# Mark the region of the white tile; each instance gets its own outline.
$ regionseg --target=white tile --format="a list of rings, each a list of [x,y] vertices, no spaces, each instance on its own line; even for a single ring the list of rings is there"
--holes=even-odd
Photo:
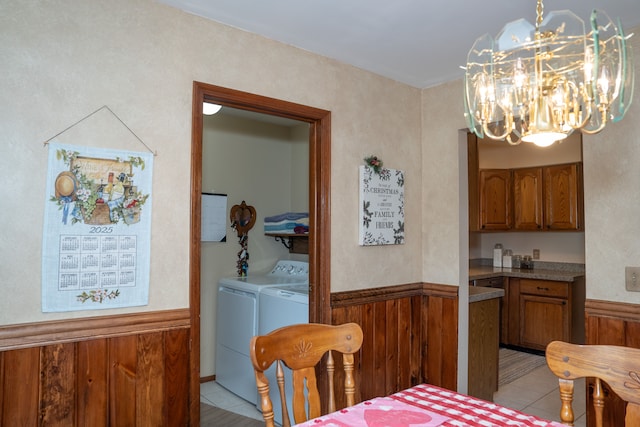
[[[494,395],[494,402],[504,406],[519,410],[521,410],[535,401],[545,396],[549,391],[549,387],[540,387],[540,385],[533,387],[528,383],[518,380],[500,387]]]
[[[262,413],[257,409],[255,405],[241,398],[227,390],[214,381],[210,381],[200,385],[200,401],[238,414],[253,418],[258,420],[262,420]]]

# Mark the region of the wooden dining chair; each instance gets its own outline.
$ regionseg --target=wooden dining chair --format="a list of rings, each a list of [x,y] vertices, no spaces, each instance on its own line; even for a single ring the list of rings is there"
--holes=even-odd
[[[562,424],[573,425],[574,417],[572,406],[574,385],[573,380],[585,377],[593,377],[595,381],[593,396],[593,403],[595,411],[595,427],[603,427],[604,393],[602,387],[602,380],[622,399],[627,402],[625,420],[625,426],[640,426],[640,349],[619,346],[603,345],[582,345],[572,344],[560,341],[553,341],[546,347],[546,360],[550,369],[559,379],[560,396],[562,403],[560,416]]]
[[[355,403],[354,353],[358,352],[362,344],[363,334],[360,326],[354,323],[348,323],[336,326],[310,323],[282,327],[266,335],[253,337],[250,344],[250,354],[255,373],[256,383],[260,397],[263,416],[267,427],[274,427],[273,407],[269,393],[269,382],[264,372],[275,362],[277,383],[282,407],[283,427],[291,426],[284,389],[284,376],[282,362],[292,370],[293,398],[292,402],[294,423],[300,423],[321,415],[321,403],[317,385],[315,368],[323,356],[327,354],[326,368],[328,379],[328,412],[335,412],[334,373],[335,367],[331,350],[343,353],[344,389],[347,405],[352,407]],[[308,403],[308,414],[304,408]],[[304,402],[306,393],[308,402]]]

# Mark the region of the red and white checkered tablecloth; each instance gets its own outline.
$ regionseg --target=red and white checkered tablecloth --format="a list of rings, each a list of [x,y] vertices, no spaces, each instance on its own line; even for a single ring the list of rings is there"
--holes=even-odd
[[[478,427],[494,427],[507,426],[530,427],[564,427],[561,423],[547,420],[512,409],[504,407],[494,403],[427,384],[421,384],[392,395],[392,398],[443,416],[449,419],[440,425],[444,427],[459,427],[463,426]]]
[[[560,423],[546,420],[486,401],[427,384],[421,384],[386,397],[375,398],[321,417],[316,418],[299,425],[301,427],[348,427],[357,426],[380,427],[492,427],[564,427]]]

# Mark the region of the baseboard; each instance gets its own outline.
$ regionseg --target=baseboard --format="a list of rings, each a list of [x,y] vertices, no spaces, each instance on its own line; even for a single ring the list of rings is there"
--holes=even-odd
[[[211,381],[215,381],[216,377],[215,375],[211,375],[211,376],[200,377],[200,383],[210,382]]]

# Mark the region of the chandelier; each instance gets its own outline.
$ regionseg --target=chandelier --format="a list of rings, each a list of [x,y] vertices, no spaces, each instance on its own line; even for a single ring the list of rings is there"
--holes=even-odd
[[[487,137],[516,145],[523,141],[546,147],[565,138],[577,129],[588,134],[598,133],[609,123],[621,120],[631,104],[634,80],[634,73],[630,47],[624,34],[621,25],[615,25],[603,11],[592,10],[590,21],[590,32],[586,34],[584,21],[570,11],[553,11],[543,20],[543,0],[537,0],[537,18],[535,27],[524,19],[508,23],[495,39],[486,34],[477,39],[468,54],[464,88],[465,115],[469,129],[481,138]]]

